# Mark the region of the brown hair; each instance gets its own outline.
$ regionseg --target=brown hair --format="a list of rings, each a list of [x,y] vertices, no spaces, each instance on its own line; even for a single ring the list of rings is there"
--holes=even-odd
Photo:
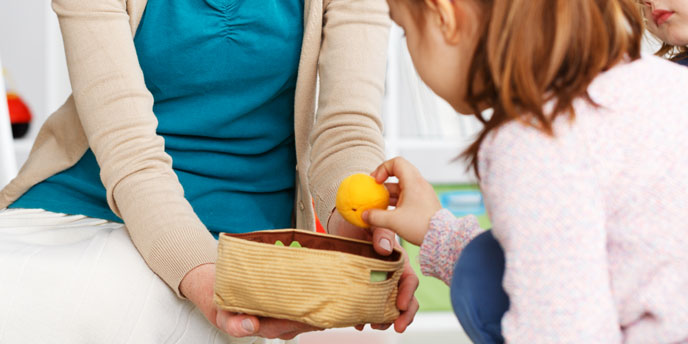
[[[654,54],[661,57],[666,57],[673,61],[678,61],[683,59],[688,58],[688,47],[684,46],[676,46],[665,43],[663,43],[659,50]]]
[[[480,37],[470,67],[466,100],[472,106],[475,116],[485,125],[476,140],[463,154],[478,175],[478,152],[481,144],[489,133],[511,120],[520,120],[552,136],[552,123],[556,116],[567,113],[574,118],[573,101],[581,97],[593,103],[586,90],[596,76],[626,58],[633,60],[640,57],[640,42],[642,34],[642,17],[634,0],[471,0],[481,3],[483,22],[479,32]],[[486,107],[494,109],[489,119],[483,117],[480,110]],[[551,113],[545,113],[543,107],[549,101],[554,101]]]

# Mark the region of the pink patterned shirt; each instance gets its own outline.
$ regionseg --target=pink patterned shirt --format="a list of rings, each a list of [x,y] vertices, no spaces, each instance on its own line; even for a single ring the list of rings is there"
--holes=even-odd
[[[589,87],[589,94],[601,107],[595,107],[582,100],[575,102],[575,121],[561,117],[554,123],[555,139],[518,122],[508,123],[485,140],[479,155],[481,186],[493,226],[493,234],[505,251],[506,267],[503,285],[510,299],[510,308],[502,320],[502,331],[508,343],[688,343],[688,68],[653,57],[644,57],[640,60],[619,65],[597,77]],[[458,239],[445,245],[465,245]]]

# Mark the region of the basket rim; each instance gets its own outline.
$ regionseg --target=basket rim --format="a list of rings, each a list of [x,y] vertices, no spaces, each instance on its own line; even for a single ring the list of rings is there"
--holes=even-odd
[[[263,232],[268,233],[278,233],[297,232],[309,235],[320,236],[320,237],[329,238],[341,239],[354,242],[369,244],[373,244],[372,241],[363,240],[332,234],[326,233],[322,233],[300,229],[286,228],[281,229],[273,229],[254,231],[242,233],[230,233],[224,232],[219,235],[220,238],[225,237],[240,237],[244,235],[249,235]]]
[[[335,250],[329,250],[307,247],[300,247],[298,248],[286,246],[277,246],[266,243],[243,239],[241,238],[242,234],[247,236],[261,232],[278,233],[282,233],[297,232],[309,235],[332,239],[332,238],[342,240],[358,243],[373,245],[371,241],[357,239],[324,233],[320,233],[298,229],[278,229],[276,230],[265,230],[243,233],[221,233],[219,237],[220,243],[227,242],[233,242],[256,247],[261,247],[270,250],[292,250],[305,249],[309,252],[318,251],[320,254],[354,256],[358,259],[369,260],[378,264],[383,264],[392,266],[403,265],[405,259],[402,251],[396,247],[393,248],[393,253],[398,253],[398,259],[388,260],[372,257],[368,257],[352,253]]]

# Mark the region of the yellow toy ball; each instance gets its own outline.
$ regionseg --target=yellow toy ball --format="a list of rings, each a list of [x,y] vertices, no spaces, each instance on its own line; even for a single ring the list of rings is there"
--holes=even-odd
[[[366,228],[370,226],[362,220],[362,214],[365,210],[372,209],[387,209],[389,202],[389,192],[382,184],[378,184],[372,176],[360,173],[351,175],[343,180],[338,189],[336,197],[336,207],[340,214],[349,222],[359,227]]]

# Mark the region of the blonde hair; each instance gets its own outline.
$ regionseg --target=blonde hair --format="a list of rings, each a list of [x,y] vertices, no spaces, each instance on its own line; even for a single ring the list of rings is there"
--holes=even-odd
[[[641,15],[634,0],[472,0],[479,2],[483,10],[479,41],[471,63],[468,79],[467,101],[473,109],[475,116],[485,125],[475,141],[463,154],[478,175],[477,157],[480,146],[487,134],[512,120],[522,121],[552,136],[552,124],[555,117],[567,113],[574,117],[573,101],[580,97],[592,102],[586,90],[596,76],[624,59],[634,60],[640,57],[640,42],[643,28]],[[480,109],[487,107],[493,108],[493,114],[489,119],[483,118]],[[551,113],[545,113],[543,107],[549,101],[555,102]]]

